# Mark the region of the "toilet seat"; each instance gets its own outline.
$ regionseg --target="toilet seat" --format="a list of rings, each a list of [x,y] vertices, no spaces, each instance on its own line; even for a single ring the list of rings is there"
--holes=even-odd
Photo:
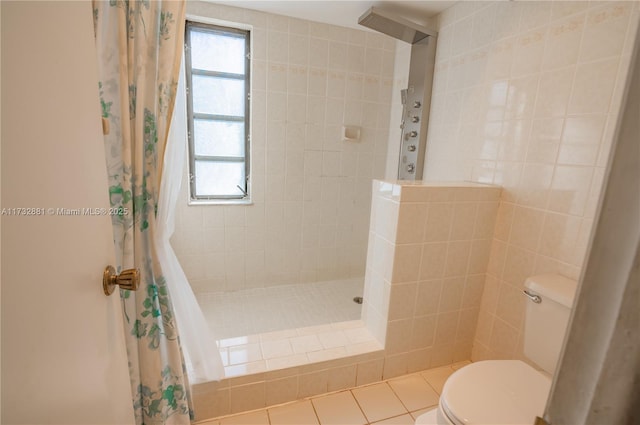
[[[493,424],[526,425],[532,424],[537,416],[542,416],[552,381],[547,376],[521,361],[515,360],[490,360],[473,363],[460,369],[450,376],[443,389],[439,409],[455,425]]]

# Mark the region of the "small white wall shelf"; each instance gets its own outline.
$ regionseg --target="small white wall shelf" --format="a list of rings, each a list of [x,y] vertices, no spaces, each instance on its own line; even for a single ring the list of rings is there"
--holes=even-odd
[[[352,142],[356,142],[360,140],[361,132],[361,127],[357,126],[344,125],[342,128],[342,140],[345,141]]]

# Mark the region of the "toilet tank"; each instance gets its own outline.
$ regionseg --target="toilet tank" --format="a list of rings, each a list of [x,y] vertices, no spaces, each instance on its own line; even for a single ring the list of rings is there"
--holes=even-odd
[[[526,298],[526,313],[524,335],[524,355],[550,374],[554,373],[562,347],[578,282],[557,274],[543,274],[528,278],[525,283],[526,291],[531,295],[540,297],[541,302],[537,303],[530,299]]]

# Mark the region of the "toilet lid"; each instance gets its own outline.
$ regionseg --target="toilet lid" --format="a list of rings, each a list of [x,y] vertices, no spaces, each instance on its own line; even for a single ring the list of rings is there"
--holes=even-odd
[[[490,360],[473,363],[460,369],[450,376],[443,389],[440,405],[451,421],[458,425],[488,424],[531,425],[537,416],[542,416],[552,381],[547,377],[522,361],[512,360]]]

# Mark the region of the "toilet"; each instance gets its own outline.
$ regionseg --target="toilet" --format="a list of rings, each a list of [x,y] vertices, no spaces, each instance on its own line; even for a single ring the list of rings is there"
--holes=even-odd
[[[438,407],[416,418],[416,425],[484,425],[489,424],[530,425],[534,423],[536,416],[542,417],[551,384],[551,380],[557,364],[574,299],[577,282],[556,274],[544,274],[528,278],[525,283],[526,309],[524,336],[524,355],[542,370],[537,369],[524,362],[517,360],[494,360],[480,361],[463,367],[452,374],[445,383]]]

